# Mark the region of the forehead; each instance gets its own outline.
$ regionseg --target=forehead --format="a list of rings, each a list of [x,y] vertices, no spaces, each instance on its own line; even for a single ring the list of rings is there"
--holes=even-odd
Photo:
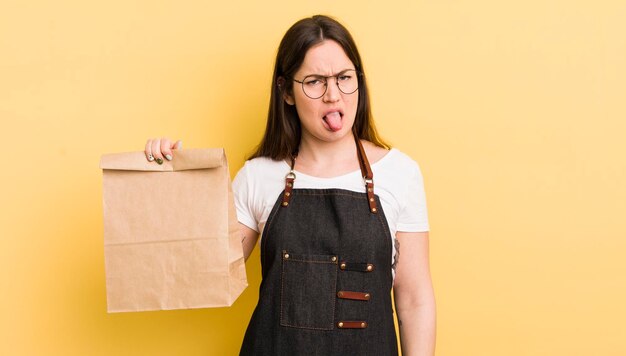
[[[354,69],[354,65],[348,57],[342,47],[336,42],[332,40],[324,40],[324,41],[310,48],[306,54],[303,62],[296,74],[308,75],[313,74],[332,75],[337,73],[346,69]]]

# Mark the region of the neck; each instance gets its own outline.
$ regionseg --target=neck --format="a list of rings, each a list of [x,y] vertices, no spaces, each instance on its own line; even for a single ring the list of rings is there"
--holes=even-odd
[[[305,161],[313,164],[322,163],[326,165],[347,160],[354,160],[356,157],[356,150],[354,136],[351,131],[349,134],[337,141],[330,142],[317,140],[317,139],[303,135],[299,148],[298,159],[300,161]]]

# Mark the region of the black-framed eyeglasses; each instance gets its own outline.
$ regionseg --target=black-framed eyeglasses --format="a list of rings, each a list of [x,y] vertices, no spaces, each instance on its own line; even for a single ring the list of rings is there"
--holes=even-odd
[[[345,94],[352,94],[358,90],[360,72],[351,69],[349,70],[345,70],[333,76],[311,75],[306,76],[302,81],[300,81],[294,78],[294,81],[301,84],[304,94],[311,99],[318,99],[325,95],[328,87],[328,78],[335,78],[336,83],[340,91]]]

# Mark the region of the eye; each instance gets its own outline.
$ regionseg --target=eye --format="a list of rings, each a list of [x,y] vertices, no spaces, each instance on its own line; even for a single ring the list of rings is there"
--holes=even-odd
[[[352,77],[351,75],[343,74],[345,75],[341,75],[338,77],[339,81],[348,81],[353,78]]]
[[[316,86],[324,84],[325,82],[323,78],[315,76],[310,76],[306,78],[305,77],[304,83],[305,85],[310,86]]]

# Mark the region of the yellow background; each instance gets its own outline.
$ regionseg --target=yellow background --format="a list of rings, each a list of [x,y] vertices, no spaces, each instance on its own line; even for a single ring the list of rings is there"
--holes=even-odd
[[[404,3],[385,1],[219,1],[36,1],[0,0],[0,178],[0,355],[231,355],[237,352],[256,299],[260,275],[257,250],[248,264],[250,286],[232,308],[107,314],[104,281],[100,154],[142,150],[146,138],[164,135],[183,139],[185,147],[226,147],[233,175],[260,138],[264,126],[273,60],[281,36],[296,19],[318,13],[333,14],[350,28],[361,50],[372,91],[376,121],[383,136],[420,163],[425,177],[431,226],[431,263],[438,305],[437,355],[626,355],[626,182],[626,1],[413,1]]]

